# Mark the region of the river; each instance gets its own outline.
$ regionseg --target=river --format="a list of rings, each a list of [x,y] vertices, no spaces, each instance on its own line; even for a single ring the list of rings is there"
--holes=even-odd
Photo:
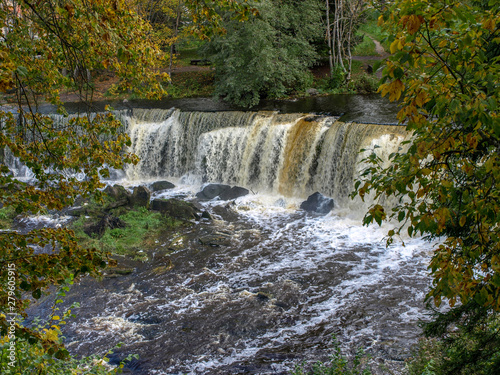
[[[337,106],[301,104],[295,112],[271,106],[245,112],[227,108],[222,111],[209,111],[205,108],[136,108],[119,111],[132,140],[131,150],[142,159],[139,164],[113,176],[109,182],[131,187],[165,179],[177,184],[174,189],[155,193],[155,197],[175,197],[195,201],[195,195],[206,183],[224,183],[249,188],[250,194],[232,201],[214,200],[200,203],[214,217],[212,221],[200,220],[176,242],[176,251],[166,251],[173,239],[159,243],[146,263],[127,261],[133,273],[100,281],[85,279],[73,287],[66,302],[80,301],[77,318],[65,327],[68,349],[79,355],[104,352],[120,342],[125,344],[111,355],[111,363],[116,363],[133,352],[140,355],[127,365],[127,371],[134,374],[286,374],[302,361],[327,360],[331,350],[332,335],[336,336],[346,354],[352,355],[359,347],[369,354],[374,373],[400,372],[420,333],[417,322],[425,318],[424,299],[429,283],[427,272],[430,245],[421,239],[409,239],[386,248],[385,235],[390,227],[364,227],[361,220],[368,204],[348,198],[355,178],[362,170],[360,149],[376,149],[383,160],[408,136],[401,126],[378,124],[392,122],[387,104],[358,98],[358,107],[337,102]],[[335,200],[335,208],[325,216],[299,210],[300,203],[316,190]],[[204,234],[217,235],[224,239],[216,246],[202,245],[199,240]],[[46,311],[49,301],[36,306],[40,313]]]

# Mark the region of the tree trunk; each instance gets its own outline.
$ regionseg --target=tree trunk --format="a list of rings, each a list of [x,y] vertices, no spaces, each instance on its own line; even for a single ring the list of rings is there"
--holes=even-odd
[[[334,76],[333,75],[333,69],[332,40],[331,34],[330,15],[330,9],[329,0],[326,0],[326,13],[327,29],[326,29],[328,45],[329,61],[330,73],[330,77]]]
[[[177,15],[175,27],[174,32],[174,40],[170,47],[170,51],[169,72],[169,76],[172,72],[173,58],[175,50],[175,43],[177,39],[179,25],[180,21],[181,11],[181,1],[179,0],[177,8]]]

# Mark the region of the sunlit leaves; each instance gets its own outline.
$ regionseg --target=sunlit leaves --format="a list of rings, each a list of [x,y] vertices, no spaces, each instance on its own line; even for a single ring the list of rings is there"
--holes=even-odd
[[[164,93],[160,81],[166,78],[157,70],[165,54],[147,37],[152,28],[129,8],[129,2],[122,0],[66,1],[33,1],[25,0],[16,2],[16,8],[0,7],[0,24],[5,32],[0,43],[0,91],[15,90],[18,106],[16,116],[11,112],[0,112],[0,203],[4,206],[12,206],[16,212],[23,215],[43,213],[51,209],[59,210],[74,203],[76,197],[93,195],[99,200],[103,183],[99,180],[109,174],[108,168],[122,169],[125,163],[137,163],[137,158],[125,151],[125,146],[130,144],[130,139],[123,131],[121,122],[108,110],[96,116],[84,113],[68,117],[59,99],[60,90],[77,90],[83,100],[91,101],[94,76],[105,68],[118,76],[115,92],[126,91],[140,96],[161,97]],[[112,262],[106,254],[94,249],[85,249],[79,245],[73,232],[62,227],[21,232],[10,230],[0,232],[0,263],[4,265],[0,270],[0,312],[9,312],[9,301],[17,313],[23,314],[30,301],[40,299],[51,285],[61,286],[80,274],[99,275],[100,269]],[[5,155],[14,157],[31,170],[34,178],[28,183],[18,180],[6,164]],[[53,340],[24,327],[16,326],[16,337],[42,341],[43,345],[50,346]],[[44,99],[56,105],[65,118],[44,115],[37,110],[39,99]],[[6,334],[8,325],[4,315],[0,320],[0,334]],[[13,290],[7,289],[9,272],[15,272]],[[7,264],[12,264],[15,271],[7,271]],[[53,348],[52,353],[63,353],[60,348]]]

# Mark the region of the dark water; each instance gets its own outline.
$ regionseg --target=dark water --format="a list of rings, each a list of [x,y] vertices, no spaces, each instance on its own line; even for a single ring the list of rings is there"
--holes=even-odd
[[[398,106],[377,94],[369,95],[333,95],[300,99],[292,101],[288,100],[276,101],[264,100],[257,106],[250,109],[252,111],[278,111],[282,113],[322,113],[336,116],[343,115],[341,121],[351,122],[393,124],[398,123],[396,115]],[[97,102],[93,104],[92,111],[102,111],[106,105],[110,105],[116,110],[135,108],[159,108],[163,109],[176,108],[186,111],[200,111],[204,112],[225,111],[235,111],[248,110],[228,103],[207,98],[194,98],[190,99],[167,99],[159,101],[144,100],[116,101]],[[77,103],[66,103],[66,108],[71,112],[86,110],[84,105]]]

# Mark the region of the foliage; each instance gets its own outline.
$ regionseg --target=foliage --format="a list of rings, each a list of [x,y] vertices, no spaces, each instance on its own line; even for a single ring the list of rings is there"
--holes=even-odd
[[[430,375],[461,374],[465,375],[474,374],[489,375],[498,374],[500,369],[500,318],[498,314],[489,313],[482,307],[473,302],[454,310],[452,314],[441,314],[437,313],[433,322],[425,326],[425,333],[429,336],[437,336],[441,338],[421,338],[417,350],[411,359],[407,361],[406,370],[409,375],[417,375],[426,374]],[[447,328],[451,322],[458,325],[451,332]]]
[[[401,109],[398,115],[412,136],[397,153],[391,155],[392,164],[384,169],[375,151],[364,161],[369,164],[363,175],[363,180],[356,183],[356,193],[362,197],[372,191],[376,203],[372,205],[364,220],[365,224],[393,219],[398,225],[388,233],[390,244],[397,235],[425,235],[428,239],[438,238],[429,267],[433,282],[427,298],[438,306],[445,300],[451,309],[428,327],[441,326],[439,330],[428,329],[427,333],[439,336],[448,335],[446,328],[455,325],[464,327],[479,347],[469,348],[456,340],[453,347],[461,346],[460,353],[451,357],[456,359],[464,355],[459,363],[474,362],[475,358],[464,356],[468,352],[487,354],[482,363],[498,363],[498,353],[487,350],[488,344],[474,331],[484,329],[487,319],[495,319],[500,309],[500,126],[498,114],[498,103],[500,95],[500,3],[493,1],[486,2],[466,1],[458,9],[452,1],[397,0],[380,18],[380,22],[392,27],[391,57],[384,70],[384,78],[379,90],[391,100],[401,100]],[[395,205],[389,209],[383,207],[379,200],[395,197]],[[446,361],[448,368],[455,368],[452,361]],[[498,342],[498,329],[492,337]]]
[[[28,183],[19,179],[2,158],[0,166],[0,203],[15,210],[17,214],[37,214],[53,209],[57,210],[72,204],[77,195],[87,196],[93,194],[100,198],[101,177],[108,177],[108,167],[122,168],[125,163],[136,162],[137,158],[122,151],[131,141],[120,130],[121,124],[110,111],[94,116],[83,113],[59,121],[57,116],[46,116],[37,111],[38,100],[42,98],[58,106],[59,113],[67,115],[59,99],[60,89],[77,88],[83,99],[92,99],[92,75],[104,68],[113,72],[121,79],[114,91],[130,91],[148,97],[158,97],[165,94],[159,80],[158,66],[163,56],[158,47],[147,38],[151,27],[128,8],[128,1],[85,0],[36,2],[24,1],[0,1],[0,26],[5,32],[0,42],[0,54],[2,61],[0,72],[0,92],[11,90],[16,92],[18,114],[0,111],[0,150],[11,154],[32,171],[34,178]],[[64,285],[70,277],[85,274],[95,275],[110,262],[107,254],[80,246],[73,232],[66,228],[44,228],[26,232],[0,231],[0,334],[6,335],[8,326],[5,314],[12,313],[23,315],[32,298],[38,299],[50,285]],[[39,342],[48,353],[64,355],[58,344],[37,331],[24,326],[16,325],[15,335],[17,340],[27,340],[31,343]]]
[[[384,48],[388,51],[390,48],[390,44],[387,43],[388,33],[380,25],[379,27],[377,20],[372,20],[370,19],[359,26],[359,31],[369,35],[381,43]]]
[[[250,1],[246,0],[242,1],[238,0],[186,0],[185,3],[189,10],[193,19],[193,23],[190,29],[191,33],[203,39],[210,39],[215,36],[227,33],[225,25],[225,20],[228,16],[233,20],[238,22],[247,21],[250,17],[258,14],[258,10],[252,4],[261,0]]]
[[[243,23],[226,18],[224,25],[228,32],[225,36],[214,37],[207,45],[204,51],[216,67],[215,95],[233,103],[246,107],[256,105],[262,96],[275,98],[283,96],[292,89],[302,90],[312,83],[312,78],[307,70],[317,56],[311,42],[321,30],[320,1],[311,1],[305,2],[296,0],[287,2],[272,0],[266,0],[259,3],[259,15]]]
[[[360,42],[360,37],[356,35],[356,31],[364,15],[365,5],[365,1],[361,0],[333,0],[333,5],[331,0],[326,0],[325,5],[326,10],[327,42],[329,50],[329,59],[330,69],[333,75],[334,66],[341,68],[344,72],[348,81],[350,80],[352,67],[351,65],[352,59],[351,48]]]
[[[358,56],[376,56],[377,54],[376,50],[375,45],[371,38],[365,34],[358,32],[357,34],[362,38],[362,42],[356,45],[355,49],[354,47],[353,55]]]
[[[181,7],[181,0],[146,0],[134,0],[134,5],[140,15],[151,24],[153,37],[158,45],[164,47],[169,46],[176,41],[176,37],[175,33],[177,14]]]
[[[339,343],[333,334],[332,342],[333,352],[328,363],[317,362],[313,364],[311,370],[307,370],[307,364],[297,365],[291,375],[370,375],[371,371],[365,365],[366,360],[368,359],[362,349],[358,350],[351,362],[342,354]]]
[[[500,209],[498,205],[500,190],[500,127],[498,115],[500,64],[499,4],[495,2],[484,8],[472,2],[464,3],[460,10],[451,8],[447,0],[434,2],[398,0],[386,18],[398,28],[391,46],[391,51],[394,55],[384,70],[385,76],[380,91],[392,100],[403,99],[402,108],[398,114],[400,121],[407,121],[407,129],[414,133],[407,150],[392,155],[393,164],[382,171],[378,166],[378,158],[373,155],[369,161],[373,165],[364,172],[366,180],[357,193],[363,197],[367,191],[374,191],[376,197],[393,196],[400,199],[390,213],[378,204],[374,205],[365,219],[365,223],[393,218],[401,224],[389,233],[390,239],[405,229],[409,235],[422,234],[432,237],[443,236],[443,242],[435,248],[430,268],[434,281],[430,296],[438,306],[444,296],[452,308],[459,299],[463,304],[473,300],[496,311],[500,310]]]
[[[353,75],[349,83],[349,87],[355,92],[359,94],[368,94],[377,92],[379,84],[379,80],[374,76],[363,73],[361,74],[353,74]]]

